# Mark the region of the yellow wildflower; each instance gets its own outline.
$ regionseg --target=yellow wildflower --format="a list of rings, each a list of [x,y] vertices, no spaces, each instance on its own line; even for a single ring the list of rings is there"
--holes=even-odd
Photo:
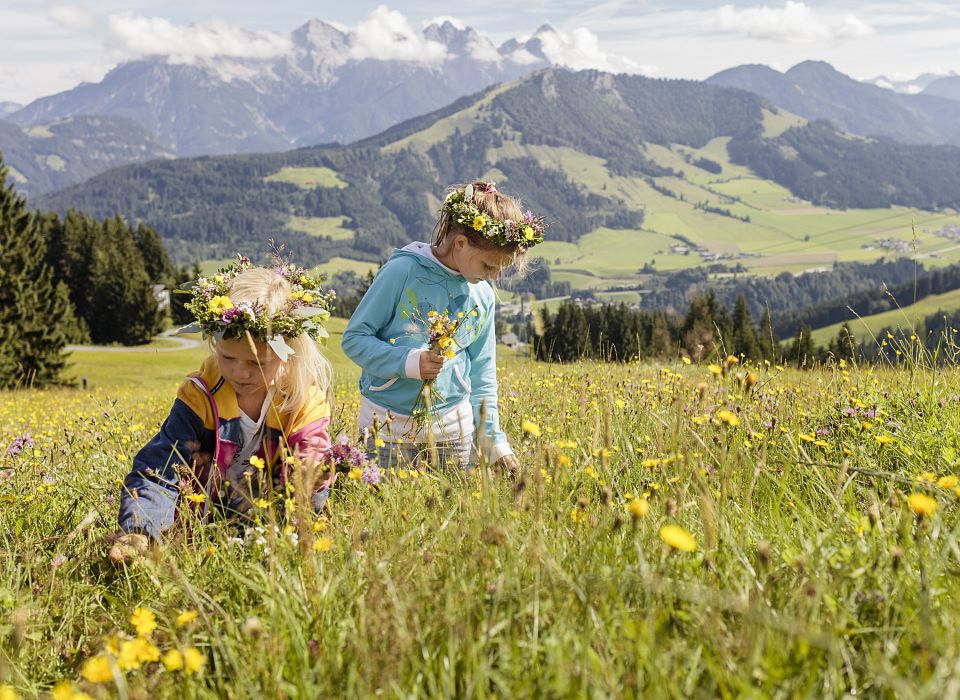
[[[110,682],[113,677],[110,661],[105,655],[98,655],[87,660],[84,664],[81,671],[81,676],[89,682],[97,684]]]
[[[199,615],[198,611],[194,610],[187,610],[180,613],[177,617],[175,621],[176,626],[181,627],[186,625],[196,619]]]
[[[684,365],[690,365],[692,362],[691,357],[685,355],[681,357],[681,360]]]
[[[721,366],[716,364],[709,364],[708,369],[712,374],[717,375],[721,374],[723,370]]]
[[[687,552],[693,552],[697,550],[697,545],[694,539],[685,529],[678,525],[671,524],[661,527],[659,534],[661,539],[672,548]]]
[[[937,501],[933,498],[925,494],[919,493],[913,493],[908,496],[908,503],[911,509],[919,516],[930,516],[936,511],[937,505]]]
[[[486,221],[483,215],[477,215],[474,219],[472,223],[472,228],[476,231],[482,231],[486,225]]]
[[[641,498],[636,498],[628,502],[627,509],[634,518],[640,518],[646,515],[649,511],[649,500]]]
[[[197,503],[202,503],[206,501],[206,495],[201,493],[191,493],[185,497],[192,502]]]
[[[234,308],[234,305],[228,296],[222,295],[218,295],[211,298],[209,304],[209,310],[214,313],[221,314],[228,309]]]
[[[202,669],[206,662],[206,658],[203,653],[194,647],[189,647],[183,651],[185,673],[189,674],[193,674],[198,672]]]
[[[535,233],[531,226],[525,226],[523,229],[524,238],[529,241],[534,239]]]
[[[139,607],[135,609],[130,618],[130,623],[134,628],[138,636],[143,637],[149,637],[157,627],[156,615],[149,609]]]
[[[940,488],[946,489],[950,489],[956,487],[960,481],[957,476],[953,475],[948,475],[939,478],[937,483]]]
[[[539,437],[542,435],[540,427],[535,423],[529,420],[525,419],[522,423],[522,429],[524,433],[531,435],[534,437]]]
[[[172,672],[182,670],[184,666],[184,658],[182,653],[177,649],[171,649],[162,656],[162,663],[167,671]]]
[[[353,467],[349,472],[347,477],[351,480],[358,480],[362,477],[363,470],[357,467]]]
[[[254,455],[249,460],[250,465],[259,470],[263,470],[265,467],[265,463],[264,459],[258,456]]]
[[[328,537],[320,537],[315,540],[314,547],[314,551],[325,552],[330,550],[333,544],[333,539]]]
[[[731,427],[737,427],[740,422],[738,416],[730,410],[722,409],[716,412],[717,419]]]
[[[6,685],[0,685],[0,700],[17,700],[18,696],[15,690],[12,686]]]
[[[888,435],[875,435],[874,438],[880,445],[885,445],[894,442],[894,438]]]

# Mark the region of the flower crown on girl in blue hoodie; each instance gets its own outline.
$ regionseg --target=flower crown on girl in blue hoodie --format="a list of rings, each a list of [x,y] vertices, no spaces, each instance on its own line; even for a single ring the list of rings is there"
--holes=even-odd
[[[448,195],[444,202],[442,211],[448,216],[450,221],[477,232],[493,244],[500,246],[516,245],[524,249],[543,242],[546,225],[543,216],[536,216],[532,211],[526,211],[520,220],[516,221],[509,219],[497,220],[488,213],[481,211],[474,201],[474,184],[469,184],[462,188],[457,188]],[[483,192],[497,193],[496,185],[491,182],[478,186]]]

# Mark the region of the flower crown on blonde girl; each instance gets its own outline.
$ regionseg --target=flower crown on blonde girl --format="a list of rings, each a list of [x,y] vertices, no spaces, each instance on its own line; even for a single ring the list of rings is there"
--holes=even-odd
[[[333,290],[324,291],[321,286],[323,278],[310,275],[306,269],[292,264],[278,263],[270,269],[289,283],[291,291],[285,303],[270,313],[260,300],[233,302],[230,298],[231,283],[237,277],[253,267],[248,257],[238,256],[237,260],[210,278],[203,277],[186,285],[192,288],[192,299],[184,306],[197,318],[196,322],[180,329],[180,333],[201,332],[204,337],[238,339],[245,337],[247,332],[268,344],[283,362],[293,351],[283,338],[294,338],[305,333],[315,340],[322,340],[328,336],[325,326],[336,295]]]
[[[443,210],[451,222],[461,225],[478,233],[493,244],[500,246],[516,245],[525,249],[543,242],[546,224],[543,216],[538,216],[527,210],[519,221],[509,219],[499,220],[481,210],[474,202],[475,185],[469,184],[464,187],[453,190],[446,198],[443,204]],[[480,192],[499,193],[494,183],[490,182],[476,186]]]

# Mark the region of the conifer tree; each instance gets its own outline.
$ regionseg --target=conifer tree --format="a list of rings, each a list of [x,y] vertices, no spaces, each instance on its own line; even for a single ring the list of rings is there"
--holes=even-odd
[[[137,248],[142,258],[147,275],[151,282],[155,284],[162,284],[168,287],[173,284],[173,279],[175,272],[169,256],[155,229],[140,223],[137,227],[134,236]]]
[[[779,347],[773,329],[773,322],[769,307],[766,307],[756,330],[756,336],[758,347],[758,359],[767,360],[771,362],[775,362],[779,361]]]
[[[754,328],[749,308],[743,294],[739,294],[736,300],[732,319],[733,331],[731,347],[733,354],[755,360],[762,359],[759,345]]]
[[[810,327],[806,323],[800,322],[797,332],[792,341],[788,355],[788,359],[796,362],[799,368],[811,368],[817,358],[817,351],[812,339],[812,332]]]
[[[67,340],[67,329],[73,322],[73,312],[65,286],[55,283],[50,266],[45,261],[46,245],[35,215],[27,209],[25,200],[16,194],[12,185],[7,185],[7,169],[0,159],[0,388],[9,388],[21,385],[43,386],[58,383],[65,364],[65,358],[62,352]]]

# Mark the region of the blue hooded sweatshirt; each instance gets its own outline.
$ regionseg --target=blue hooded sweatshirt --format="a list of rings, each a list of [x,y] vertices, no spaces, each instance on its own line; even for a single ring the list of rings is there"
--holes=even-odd
[[[494,321],[495,295],[489,282],[470,283],[461,275],[436,261],[428,244],[417,242],[395,251],[378,273],[347,325],[342,341],[344,353],[362,368],[359,386],[361,394],[370,401],[400,415],[411,416],[423,385],[418,373],[419,352],[429,347],[427,320],[431,311],[464,319],[455,335],[455,356],[446,361],[434,385],[439,398],[431,408],[438,416],[455,408],[469,397],[480,444],[492,462],[513,451],[499,425]],[[482,413],[483,425],[478,424]]]

